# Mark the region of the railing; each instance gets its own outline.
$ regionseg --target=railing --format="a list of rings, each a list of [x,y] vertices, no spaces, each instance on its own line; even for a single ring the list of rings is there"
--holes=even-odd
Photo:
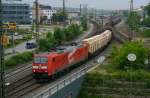
[[[57,83],[53,86],[50,88],[45,90],[39,94],[33,97],[34,98],[47,98],[51,96],[60,90],[73,82],[78,79],[82,76],[85,75],[89,68],[89,66],[84,67],[83,69],[81,69],[78,71],[74,73],[68,77],[63,80],[61,80],[61,81]]]

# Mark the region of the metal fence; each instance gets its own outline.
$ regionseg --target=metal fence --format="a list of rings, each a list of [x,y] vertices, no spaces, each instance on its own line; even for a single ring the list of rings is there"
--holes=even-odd
[[[96,68],[97,66],[102,64],[105,60],[106,59],[105,56],[102,56],[97,59],[99,61],[97,62],[93,62],[89,64],[88,62],[88,65],[83,65],[85,66],[81,68],[77,71],[64,79],[57,83],[53,86],[36,95],[31,98],[48,98],[53,95],[60,90],[65,87],[72,83],[76,80],[83,76],[84,75],[88,72]]]
[[[45,90],[39,94],[38,94],[32,98],[47,98],[51,96],[60,90],[73,82],[82,76],[85,75],[89,68],[89,66],[88,66],[84,67],[84,68],[79,70],[76,72],[72,74],[68,77],[63,80],[61,80],[61,81],[57,83],[53,86],[50,88]]]

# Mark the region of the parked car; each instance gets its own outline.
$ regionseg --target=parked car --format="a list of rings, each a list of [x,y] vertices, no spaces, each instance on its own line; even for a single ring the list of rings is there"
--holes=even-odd
[[[34,42],[27,42],[26,45],[26,49],[32,49],[37,47],[37,44]]]

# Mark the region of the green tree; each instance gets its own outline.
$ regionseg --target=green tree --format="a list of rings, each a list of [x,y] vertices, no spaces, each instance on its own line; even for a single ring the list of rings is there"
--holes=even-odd
[[[150,17],[146,17],[148,18],[144,18],[143,22],[142,20],[142,25],[148,27],[150,27]]]
[[[31,30],[32,31],[34,31],[35,25],[35,23],[32,23]]]
[[[62,30],[61,28],[55,28],[54,33],[54,37],[57,43],[58,44],[62,44],[65,39],[65,35]]]
[[[142,25],[148,27],[150,27],[150,2],[148,5],[144,7],[144,20],[142,21]]]
[[[148,53],[146,48],[144,48],[143,44],[140,42],[132,42],[130,43],[129,42],[125,43],[122,47],[118,48],[119,47],[114,47],[111,55],[112,59],[112,62],[115,68],[123,70],[128,70],[129,68],[138,69],[144,68],[148,67],[144,64],[144,62],[148,57],[147,53]],[[136,61],[132,62],[128,61],[127,57],[129,53],[134,53],[137,57]]]
[[[42,51],[46,51],[53,47],[55,47],[56,43],[55,39],[52,33],[50,32],[48,32],[46,38],[40,39],[39,42],[39,49]]]
[[[147,15],[150,16],[150,2],[148,5],[144,7],[144,11],[145,10]]]
[[[52,19],[54,22],[65,22],[63,21],[67,19],[67,13],[63,13],[63,11],[59,11],[55,14],[53,14]]]
[[[76,37],[82,33],[81,29],[80,29],[81,27],[80,26],[76,24],[73,24],[71,25],[66,28],[55,28],[54,33],[49,32],[49,34],[48,32],[46,38],[40,39],[39,44],[39,46],[40,50],[45,51],[46,51],[52,47],[58,46],[59,45],[64,43],[62,42],[68,41],[75,38]]]
[[[57,22],[58,21],[58,17],[57,14],[53,14],[52,17],[53,22]]]
[[[127,22],[129,26],[132,30],[139,31],[140,23],[140,16],[135,12],[131,12],[128,17]]]
[[[81,25],[83,28],[83,30],[87,30],[87,19],[84,15],[82,18],[81,16]]]

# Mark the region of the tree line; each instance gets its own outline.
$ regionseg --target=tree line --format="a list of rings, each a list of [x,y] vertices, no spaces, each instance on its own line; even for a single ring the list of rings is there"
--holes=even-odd
[[[41,39],[40,38],[38,45],[39,43],[39,49],[42,51],[47,51],[52,48],[62,44],[65,42],[69,41],[73,39],[82,33],[83,33],[83,31],[82,27],[76,24],[73,24],[71,25],[66,28],[55,28],[54,33],[50,32],[48,32],[45,38]]]
[[[139,28],[142,27],[150,27],[150,2],[149,4],[143,7],[143,12],[141,17],[138,13],[139,12],[134,11],[130,12],[127,19],[127,24],[128,22],[129,26],[132,30],[139,31]]]

